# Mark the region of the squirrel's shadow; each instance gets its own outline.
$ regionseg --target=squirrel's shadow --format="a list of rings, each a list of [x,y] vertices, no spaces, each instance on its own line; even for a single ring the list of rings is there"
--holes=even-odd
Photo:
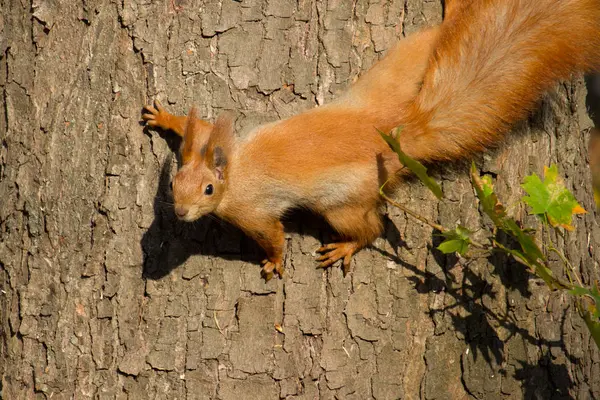
[[[141,243],[144,258],[142,276],[146,279],[158,280],[166,276],[173,270],[184,263],[189,257],[195,254],[215,254],[214,245],[207,245],[207,238],[223,237],[217,233],[222,229],[221,224],[216,224],[214,220],[206,218],[190,223],[179,221],[174,215],[171,187],[171,179],[174,154],[178,154],[182,139],[160,129],[152,129],[166,142],[171,151],[162,165],[153,205],[154,217],[152,224],[142,236]],[[150,136],[150,129],[146,126],[143,132]],[[180,162],[178,158],[177,162],[178,166]]]
[[[202,218],[192,223],[184,222],[177,219],[174,213],[170,186],[173,157],[171,153],[166,159],[162,167],[153,206],[154,210],[154,220],[141,239],[141,245],[144,257],[143,264],[143,278],[155,280],[163,278],[176,268],[186,262],[190,256],[198,254],[217,256],[227,259],[244,259],[244,255],[249,252],[257,255],[257,245],[253,246],[249,239],[245,240],[244,235],[235,227],[213,217]]]

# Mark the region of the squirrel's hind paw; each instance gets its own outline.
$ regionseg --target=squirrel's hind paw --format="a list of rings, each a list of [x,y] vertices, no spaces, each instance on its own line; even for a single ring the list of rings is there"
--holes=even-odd
[[[344,277],[349,272],[351,260],[354,253],[360,249],[360,246],[355,242],[340,242],[338,243],[332,243],[321,247],[316,251],[323,254],[317,258],[317,261],[321,261],[318,267],[321,268],[327,268],[337,261],[343,258],[342,266]]]
[[[263,266],[261,272],[261,276],[267,283],[275,274],[282,278],[284,273],[284,269],[283,265],[279,262],[272,262],[266,259],[262,261]]]

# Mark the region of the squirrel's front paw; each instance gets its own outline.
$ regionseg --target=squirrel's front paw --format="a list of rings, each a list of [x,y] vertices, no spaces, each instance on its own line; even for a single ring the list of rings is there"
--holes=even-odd
[[[170,114],[166,111],[158,100],[154,100],[154,106],[150,105],[145,105],[143,109],[142,118],[146,123],[146,125],[154,128],[169,129],[168,121]]]
[[[272,262],[266,259],[262,261],[263,266],[261,271],[261,275],[263,279],[267,282],[276,274],[281,278],[283,277],[284,270],[283,266],[281,262]]]

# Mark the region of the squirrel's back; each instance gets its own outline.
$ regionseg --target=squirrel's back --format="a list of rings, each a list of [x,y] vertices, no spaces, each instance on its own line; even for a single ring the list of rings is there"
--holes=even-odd
[[[407,152],[417,158],[426,160],[453,159],[484,148],[505,133],[512,124],[527,116],[543,93],[553,87],[560,80],[569,79],[573,73],[589,71],[600,67],[600,0],[480,0],[471,2],[461,10],[462,16],[443,24],[439,38],[426,73],[421,91],[408,111],[403,146]]]

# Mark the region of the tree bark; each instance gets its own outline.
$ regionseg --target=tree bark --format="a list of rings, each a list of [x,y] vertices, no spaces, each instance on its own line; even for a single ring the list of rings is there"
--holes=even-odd
[[[239,136],[258,124],[286,117],[329,101],[385,53],[398,38],[442,20],[440,1],[291,0],[37,1],[0,0],[0,83],[2,87],[0,114],[0,363],[2,398],[124,398],[254,399],[301,398],[407,399],[600,398],[600,355],[568,295],[551,291],[518,264],[504,257],[467,261],[439,254],[431,229],[397,210],[388,207],[385,235],[355,257],[352,273],[344,278],[339,268],[316,270],[314,250],[332,234],[318,219],[295,216],[286,225],[285,279],[262,283],[259,272],[260,248],[234,228],[209,217],[190,225],[175,220],[167,188],[176,166],[177,141],[172,136],[144,129],[140,122],[141,106],[157,97],[173,113],[185,113],[195,103],[204,118],[213,119],[224,110],[235,111]],[[479,167],[494,175],[500,198],[525,225],[535,223],[518,200],[524,195],[519,185],[525,176],[555,162],[587,214],[575,219],[576,231],[554,239],[587,283],[599,278],[600,229],[594,209],[586,149],[591,122],[585,111],[585,87],[582,78],[560,85],[542,101],[537,113],[517,127],[506,145],[478,158]],[[459,223],[474,229],[488,224],[477,208],[464,163],[436,168],[447,198],[440,203],[421,185],[409,182],[398,191],[397,199],[430,219],[449,226]],[[551,256],[553,271],[563,274],[558,258]]]

